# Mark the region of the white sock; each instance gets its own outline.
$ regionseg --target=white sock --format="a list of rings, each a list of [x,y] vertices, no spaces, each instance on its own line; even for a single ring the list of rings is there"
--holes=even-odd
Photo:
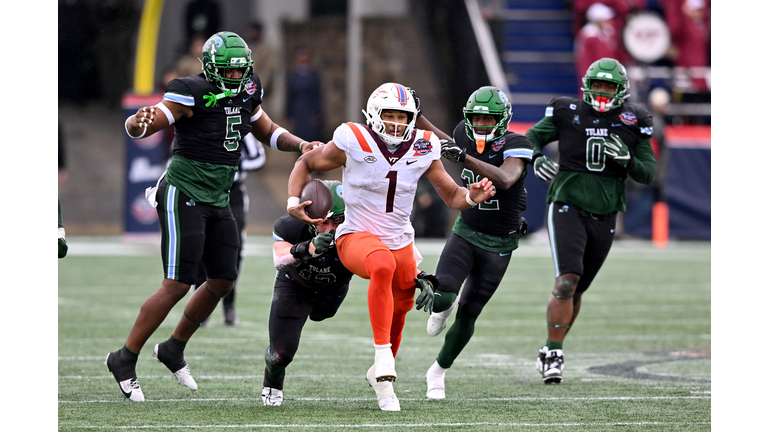
[[[430,375],[437,377],[444,378],[448,369],[440,366],[437,361],[435,361],[432,366],[428,369],[427,374]]]

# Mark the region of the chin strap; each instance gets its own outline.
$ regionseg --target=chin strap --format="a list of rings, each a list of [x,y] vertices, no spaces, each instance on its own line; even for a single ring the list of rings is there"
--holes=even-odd
[[[220,99],[231,96],[234,92],[230,90],[225,91],[225,92],[215,95],[211,92],[207,95],[203,95],[203,99],[206,100],[205,107],[216,106],[217,101]]]

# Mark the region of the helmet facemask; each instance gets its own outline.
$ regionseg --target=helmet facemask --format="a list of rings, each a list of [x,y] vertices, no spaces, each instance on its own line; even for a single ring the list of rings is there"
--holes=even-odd
[[[404,86],[394,83],[387,83],[382,85],[373,92],[369,98],[366,110],[363,110],[368,126],[387,144],[391,146],[395,146],[407,141],[411,138],[415,125],[417,112],[414,100],[410,92]],[[383,110],[392,110],[405,112],[407,117],[407,123],[386,122],[381,118]],[[396,125],[396,131],[402,131],[401,135],[392,135],[387,132],[387,124],[392,124]]]
[[[230,32],[218,32],[208,39],[204,45],[202,55],[203,71],[206,79],[222,91],[237,94],[245,90],[245,86],[250,80],[253,74],[253,62],[251,58],[251,52],[244,41],[237,34]],[[243,73],[240,78],[226,78],[227,69],[241,69]]]

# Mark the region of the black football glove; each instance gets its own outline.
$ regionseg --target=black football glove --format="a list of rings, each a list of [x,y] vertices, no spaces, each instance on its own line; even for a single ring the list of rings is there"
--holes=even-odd
[[[441,155],[445,157],[453,162],[459,163],[464,161],[466,157],[466,150],[459,147],[453,140],[449,139],[440,139],[441,145]]]
[[[605,140],[605,146],[604,153],[610,157],[623,167],[627,167],[631,157],[629,149],[617,134],[611,134],[611,139]]]
[[[527,220],[523,217],[521,216],[520,226],[519,230],[521,237],[526,235],[528,231],[528,224]]]
[[[542,155],[536,159],[533,164],[534,168],[534,172],[535,176],[542,180],[547,182],[551,182],[558,170],[559,166],[555,161],[544,155]]]
[[[431,314],[433,305],[436,288],[439,286],[439,282],[434,275],[430,275],[422,271],[421,271],[414,280],[416,284],[416,288],[420,288],[421,292],[415,301],[417,310],[424,309],[424,311]]]
[[[410,88],[408,88],[408,89],[412,96],[414,100],[417,113],[417,118],[422,115],[422,113],[420,109],[420,99],[417,93],[414,89]]]
[[[331,230],[330,232],[320,232],[312,239],[312,243],[315,247],[314,256],[321,255],[329,250],[334,239],[335,230]]]

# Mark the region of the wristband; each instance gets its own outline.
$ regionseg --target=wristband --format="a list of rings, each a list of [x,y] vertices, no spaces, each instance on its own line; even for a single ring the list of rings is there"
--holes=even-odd
[[[277,140],[280,135],[287,132],[287,130],[281,127],[278,127],[272,134],[270,138],[270,146],[274,149],[279,150],[277,144]]]
[[[295,207],[299,205],[300,203],[300,199],[299,197],[291,196],[293,197],[289,197],[287,201],[287,209],[290,209],[291,207]]]
[[[469,190],[465,196],[465,197],[468,204],[473,207],[477,206],[479,203],[473,201],[470,195]]]
[[[305,144],[309,144],[309,142],[307,141],[302,141],[299,146],[299,152],[302,152],[303,150],[303,145]]]
[[[130,119],[130,118],[131,117],[127,118],[125,124],[124,124],[127,135],[133,139],[138,139],[143,138],[147,131],[149,125],[145,125],[143,131],[139,136],[132,136],[128,130],[128,123]]]

